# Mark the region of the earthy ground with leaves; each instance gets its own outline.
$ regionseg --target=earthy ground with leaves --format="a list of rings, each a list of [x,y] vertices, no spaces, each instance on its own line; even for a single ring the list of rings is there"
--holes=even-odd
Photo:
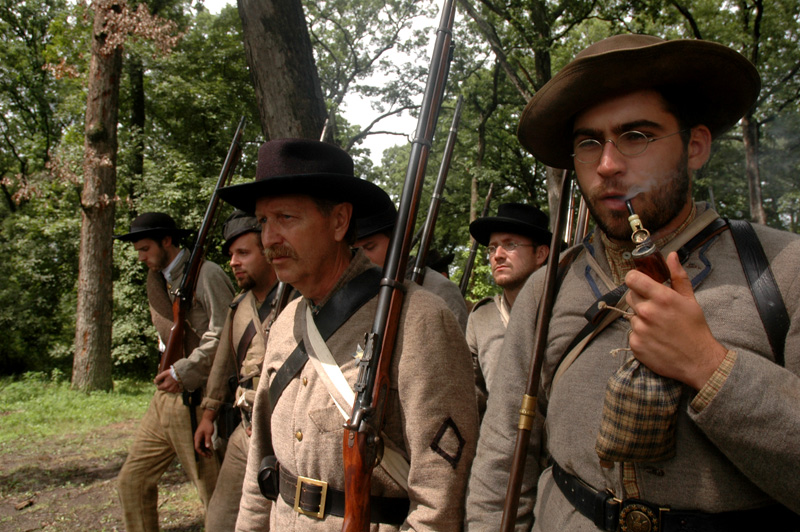
[[[124,461],[139,419],[143,411],[140,406],[133,412],[127,412],[124,420],[98,425],[88,431],[78,428],[75,432],[44,436],[22,432],[10,438],[6,428],[14,431],[13,425],[4,423],[20,413],[9,409],[0,408],[0,433],[6,433],[0,440],[0,530],[10,532],[33,531],[123,531],[124,527],[116,489],[115,479]],[[160,523],[162,531],[185,532],[203,530],[202,506],[191,483],[187,479],[175,461],[162,479],[159,488],[159,511]],[[146,395],[138,400],[146,405]]]

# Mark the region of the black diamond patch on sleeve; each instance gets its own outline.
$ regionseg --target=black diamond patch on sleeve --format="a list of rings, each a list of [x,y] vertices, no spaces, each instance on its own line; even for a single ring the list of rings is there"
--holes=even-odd
[[[466,442],[460,433],[455,423],[449,416],[442,424],[436,435],[430,445],[431,449],[442,457],[455,469],[459,462]]]

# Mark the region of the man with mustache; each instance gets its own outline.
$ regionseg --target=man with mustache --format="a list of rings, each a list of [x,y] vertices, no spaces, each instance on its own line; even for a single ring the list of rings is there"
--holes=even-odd
[[[354,176],[353,161],[347,153],[332,145],[312,140],[280,139],[267,142],[260,147],[255,182],[221,189],[221,197],[238,208],[255,213],[261,226],[261,241],[278,278],[293,285],[302,296],[288,305],[272,326],[253,412],[253,433],[236,530],[341,530],[344,506],[343,425],[352,411],[353,390],[364,345],[364,335],[372,329],[381,273],[360,250],[352,250],[356,217],[371,215],[383,190]],[[371,520],[385,530],[461,531],[466,480],[475,445],[478,422],[469,352],[458,324],[441,299],[408,282],[391,367],[383,433],[384,457],[372,474]],[[274,501],[267,519],[268,497]]]
[[[497,216],[489,216],[477,219],[470,224],[469,231],[475,240],[486,247],[494,281],[502,290],[501,294],[478,301],[470,312],[466,332],[467,342],[473,357],[480,414],[484,412],[486,400],[493,386],[495,369],[499,358],[505,332],[512,307],[527,278],[547,261],[552,234],[548,229],[548,217],[536,207],[520,203],[499,204]]]
[[[563,279],[553,307],[524,474],[516,519],[516,530],[589,530],[680,531],[798,530],[800,522],[800,337],[795,325],[800,311],[800,241],[795,234],[719,218],[709,205],[691,199],[692,177],[709,159],[712,141],[734,126],[759,96],[760,80],[755,68],[740,54],[724,46],[703,40],[665,40],[645,35],[617,35],[589,46],[532,97],[521,117],[518,133],[521,144],[547,166],[573,169],[597,227],[592,236],[562,257]],[[545,276],[537,271],[520,291],[510,320],[496,377],[504,386],[490,395],[469,483],[467,530],[499,529],[519,414],[535,335],[535,318]],[[635,247],[627,200],[666,259],[669,279],[663,284],[634,268]]]
[[[200,269],[191,309],[187,313],[187,323],[184,347],[185,357],[155,377],[156,391],[138,429],[126,460],[118,476],[118,488],[126,531],[159,531],[157,509],[158,481],[176,456],[195,487],[206,510],[215,487],[220,462],[215,455],[197,462],[195,458],[190,412],[185,403],[185,395],[194,394],[199,402],[218,346],[227,308],[234,293],[230,280],[217,264],[205,260]],[[148,265],[147,291],[152,320],[159,337],[159,350],[163,352],[173,324],[172,303],[190,257],[190,250],[180,247],[180,241],[191,232],[177,228],[173,218],[164,213],[148,212],[133,219],[129,233],[115,236],[118,240],[132,243],[140,261]]]
[[[240,501],[251,432],[250,417],[263,361],[273,310],[272,304],[277,292],[277,279],[264,254],[260,236],[260,228],[255,217],[237,209],[230,215],[223,227],[224,243],[221,250],[230,256],[230,265],[242,293],[231,303],[209,378],[205,396],[201,405],[205,410],[194,437],[195,450],[207,460],[214,457],[215,420],[220,433],[219,437],[227,439],[224,456],[215,488],[206,515],[205,530],[222,532],[234,530]]]

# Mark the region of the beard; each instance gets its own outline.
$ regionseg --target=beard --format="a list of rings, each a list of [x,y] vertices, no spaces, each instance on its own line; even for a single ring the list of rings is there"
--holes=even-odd
[[[254,288],[256,285],[255,281],[249,274],[245,274],[244,278],[238,279],[237,277],[237,284],[240,289],[245,291]]]
[[[636,214],[638,214],[644,227],[652,234],[664,227],[677,217],[690,198],[690,180],[688,168],[688,155],[685,148],[680,159],[667,178],[659,185],[637,195],[639,199]],[[632,233],[628,219],[629,213],[625,211],[601,211],[597,200],[607,189],[614,190],[620,190],[615,181],[607,181],[604,187],[587,195],[587,202],[588,208],[597,225],[610,239],[620,241],[629,241]]]

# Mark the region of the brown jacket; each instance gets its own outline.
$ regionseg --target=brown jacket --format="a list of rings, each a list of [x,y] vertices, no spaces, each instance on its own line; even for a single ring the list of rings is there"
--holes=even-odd
[[[411,510],[402,528],[408,530],[459,531],[462,526],[466,480],[476,443],[478,424],[469,352],[458,324],[440,299],[410,284],[406,293],[391,372],[391,391],[387,406],[385,432],[391,444],[410,462]],[[276,456],[293,474],[324,480],[333,488],[343,490],[342,427],[344,420],[311,363],[307,363],[287,387],[277,403],[270,419],[267,391],[272,378],[302,337],[305,330],[305,299],[293,301],[273,324],[254,410],[254,429],[237,527],[239,531],[266,530],[263,515],[267,503],[259,491],[256,480],[257,469],[264,455],[270,428]],[[357,373],[355,354],[371,327],[377,304],[376,296],[354,314],[326,343],[352,387]],[[328,515],[321,521],[297,513],[280,498],[271,511],[271,529],[285,532],[299,530],[341,531],[342,518]],[[373,471],[372,494],[396,497],[405,496],[404,490],[379,467]],[[333,291],[372,265],[360,250]],[[398,530],[390,525],[373,525],[372,530]]]

